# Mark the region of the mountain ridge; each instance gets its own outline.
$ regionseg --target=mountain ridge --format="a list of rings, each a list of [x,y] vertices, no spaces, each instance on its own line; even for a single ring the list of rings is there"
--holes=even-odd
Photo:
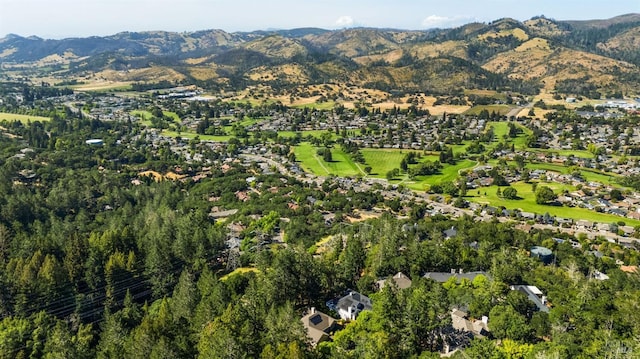
[[[443,92],[457,91],[468,87],[533,92],[537,89],[559,90],[550,85],[580,80],[589,85],[589,94],[612,92],[630,92],[638,88],[640,77],[640,55],[633,44],[640,43],[640,14],[626,14],[611,19],[582,21],[558,21],[542,17],[521,21],[505,17],[488,23],[471,23],[451,29],[411,30],[383,29],[362,27],[337,30],[309,28],[231,33],[217,29],[183,32],[156,31],[122,32],[104,37],[74,38],[55,40],[9,34],[0,40],[0,59],[8,69],[13,64],[55,64],[53,72],[58,76],[149,68],[160,65],[177,71],[185,82],[204,81],[215,87],[231,83],[244,86],[264,82],[276,87],[294,85],[299,83],[344,82],[386,90],[417,91],[421,89]],[[268,76],[259,74],[265,71],[270,67]],[[191,75],[197,70],[198,76]]]

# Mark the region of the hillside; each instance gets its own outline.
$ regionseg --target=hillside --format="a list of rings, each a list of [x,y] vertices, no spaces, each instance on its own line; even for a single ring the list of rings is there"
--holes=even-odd
[[[284,86],[329,83],[342,83],[388,91],[446,93],[467,89],[511,90],[533,95],[542,88],[551,92],[598,97],[614,93],[636,95],[640,82],[640,14],[629,14],[610,19],[586,21],[561,21],[540,17],[522,22],[507,17],[488,23],[473,23],[452,29],[423,31],[359,28],[332,31],[313,28],[242,33],[230,33],[220,30],[206,30],[188,33],[176,33],[159,31],[134,33],[126,32],[104,37],[75,38],[55,40],[9,35],[0,40],[0,59],[3,63],[2,73],[10,77],[31,77],[62,80],[77,79],[113,79],[120,82],[156,82],[162,80],[196,83],[206,88],[232,87],[237,90],[251,85],[268,84],[276,89]]]

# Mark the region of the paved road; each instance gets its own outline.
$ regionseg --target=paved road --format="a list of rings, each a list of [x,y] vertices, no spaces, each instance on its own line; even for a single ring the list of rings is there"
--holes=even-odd
[[[533,107],[533,103],[529,103],[524,106],[520,106],[515,108],[511,110],[506,114],[507,118],[514,117],[516,117],[521,111],[525,109],[529,109]]]

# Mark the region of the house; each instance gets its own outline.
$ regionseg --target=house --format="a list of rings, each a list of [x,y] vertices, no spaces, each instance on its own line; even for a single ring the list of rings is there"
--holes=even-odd
[[[448,239],[453,238],[457,236],[457,230],[455,227],[451,227],[443,232],[445,239]]]
[[[556,217],[555,221],[556,221],[558,225],[563,226],[571,225],[573,222],[573,220],[569,218],[566,218]]]
[[[484,210],[480,213],[483,215],[495,215],[497,212],[498,211],[497,208],[490,206],[488,206],[484,208]]]
[[[597,270],[592,273],[592,278],[602,281],[610,279],[609,278],[609,276]]]
[[[335,324],[335,319],[319,311],[312,307],[308,313],[301,318],[304,327],[307,332],[307,335],[310,339],[313,346],[315,346],[319,343],[330,339],[330,333],[334,330]]]
[[[635,228],[632,226],[624,225],[626,226],[619,226],[618,229],[622,232],[624,236],[630,236],[634,234],[635,232]]]
[[[534,213],[526,212],[520,212],[520,216],[525,220],[535,220],[536,216]]]
[[[636,211],[632,211],[634,212],[629,212],[627,213],[627,217],[632,219],[639,220],[640,220],[640,213]]]
[[[398,272],[398,273],[389,279],[385,279],[379,280],[376,282],[378,286],[378,287],[381,291],[387,284],[387,280],[391,280],[395,283],[399,290],[400,289],[405,289],[410,287],[412,283],[411,279],[407,276],[401,272]]]
[[[594,223],[590,221],[586,220],[579,220],[575,223],[576,227],[576,228],[583,229],[593,229],[594,225]]]
[[[370,299],[366,296],[355,291],[350,291],[347,295],[339,299],[336,306],[337,311],[341,319],[346,320],[355,320],[361,311],[372,309],[372,303]]]
[[[530,253],[531,257],[535,258],[539,258],[544,264],[549,264],[553,261],[554,255],[553,257],[553,252],[549,249],[544,247],[538,246],[534,246],[533,248],[532,246]]]
[[[489,334],[488,323],[488,318],[484,315],[481,320],[469,321],[467,313],[458,309],[454,308],[451,313],[452,325],[455,330],[472,333],[475,336],[479,338],[484,338]]]
[[[610,224],[604,223],[599,223],[595,226],[597,226],[597,230],[601,232],[610,232]]]
[[[618,244],[628,249],[635,249],[637,246],[639,242],[638,243],[638,239],[632,238],[619,238],[618,240]]]
[[[102,146],[104,143],[105,142],[101,139],[89,139],[85,141],[86,144],[91,145],[98,146]]]
[[[547,301],[546,296],[543,295],[542,291],[535,286],[525,285],[511,285],[510,288],[512,290],[517,290],[526,295],[529,299],[531,301],[537,306],[540,311],[549,313],[549,309],[547,306]]]

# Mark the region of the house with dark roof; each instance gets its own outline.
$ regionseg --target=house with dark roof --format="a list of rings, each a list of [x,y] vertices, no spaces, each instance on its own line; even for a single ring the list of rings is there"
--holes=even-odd
[[[355,320],[360,313],[365,310],[372,310],[372,304],[371,299],[366,296],[355,291],[350,291],[348,294],[338,300],[336,307],[336,309],[341,319],[346,320]]]
[[[452,226],[452,227],[444,231],[443,233],[445,237],[445,239],[453,238],[456,237],[458,232],[456,228]]]
[[[302,323],[313,346],[315,346],[319,343],[330,339],[330,333],[335,329],[335,319],[319,311],[312,307],[308,313],[301,318]]]

